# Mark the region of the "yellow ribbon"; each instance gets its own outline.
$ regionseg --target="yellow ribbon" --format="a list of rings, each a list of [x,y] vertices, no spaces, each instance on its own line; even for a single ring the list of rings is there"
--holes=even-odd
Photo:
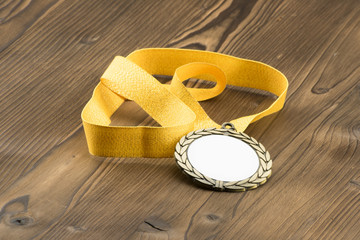
[[[101,156],[128,157],[173,157],[175,145],[181,137],[196,129],[211,127],[219,127],[219,125],[210,119],[198,102],[212,98],[220,94],[227,84],[243,87],[259,89],[274,93],[278,98],[270,107],[263,111],[249,116],[245,116],[231,121],[238,131],[244,131],[249,124],[280,110],[284,105],[288,84],[286,77],[279,71],[265,64],[218,53],[204,51],[180,49],[142,49],[134,52],[125,58],[118,56],[114,59],[101,78],[101,82],[96,87],[91,98],[84,108],[81,115],[88,145],[91,154]],[[137,127],[125,126],[109,126],[111,116],[126,99],[133,100],[140,106],[161,125],[161,127],[141,126]],[[194,77],[217,82],[216,86],[210,89],[194,88],[186,88],[181,82]],[[174,76],[170,85],[161,84],[152,75],[166,75]]]

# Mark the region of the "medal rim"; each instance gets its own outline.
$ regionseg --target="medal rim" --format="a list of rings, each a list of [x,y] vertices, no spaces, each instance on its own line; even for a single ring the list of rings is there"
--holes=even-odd
[[[196,183],[204,187],[220,191],[244,191],[257,188],[259,186],[264,184],[271,175],[272,161],[269,153],[262,144],[252,137],[242,132],[236,132],[234,129],[224,128],[219,129],[215,128],[206,128],[193,131],[182,137],[176,145],[174,154],[175,156],[176,163],[181,170]],[[257,154],[259,161],[259,166],[256,172],[251,176],[245,179],[237,181],[224,181],[215,179],[207,176],[195,169],[189,160],[187,155],[187,151],[191,143],[200,138],[208,135],[223,135],[236,138],[249,145]]]

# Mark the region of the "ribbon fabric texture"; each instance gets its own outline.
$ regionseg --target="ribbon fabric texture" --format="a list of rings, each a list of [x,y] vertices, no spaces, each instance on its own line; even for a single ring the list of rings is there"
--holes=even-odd
[[[181,137],[194,130],[211,127],[220,127],[204,111],[199,102],[218,96],[225,88],[227,84],[237,86],[258,89],[273,93],[278,97],[268,108],[261,112],[230,121],[238,131],[244,131],[249,124],[280,110],[284,105],[288,84],[286,77],[279,71],[263,63],[212,52],[182,49],[169,49],[156,48],[136,50],[126,57],[116,56],[101,78],[100,82],[96,87],[91,98],[84,108],[81,115],[90,154],[101,156],[122,157],[173,157],[175,145]],[[133,100],[161,125],[161,127],[143,126],[109,126],[111,116],[125,100]],[[214,88],[187,88],[181,83],[190,78],[197,78],[217,82]],[[152,75],[166,75],[173,76],[171,84],[162,84]]]

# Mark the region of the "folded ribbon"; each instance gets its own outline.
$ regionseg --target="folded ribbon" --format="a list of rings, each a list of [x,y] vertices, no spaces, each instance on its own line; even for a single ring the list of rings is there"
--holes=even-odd
[[[91,154],[101,156],[126,157],[173,157],[175,145],[181,137],[196,129],[211,127],[219,127],[219,125],[210,119],[198,102],[212,98],[220,94],[224,89],[226,84],[269,91],[278,97],[271,106],[261,112],[230,121],[238,131],[244,131],[249,124],[258,120],[265,116],[278,111],[283,107],[288,86],[288,82],[285,76],[277,70],[267,65],[262,63],[213,52],[181,49],[142,49],[133,52],[125,58],[118,56],[114,59],[101,78],[101,82],[96,87],[91,98],[84,108],[81,115],[88,145]],[[162,127],[142,126],[109,126],[111,116],[126,99],[134,101],[159,123]],[[194,77],[217,82],[216,86],[210,89],[196,88],[186,88],[181,82]],[[168,75],[173,77],[170,85],[161,84],[152,75]]]

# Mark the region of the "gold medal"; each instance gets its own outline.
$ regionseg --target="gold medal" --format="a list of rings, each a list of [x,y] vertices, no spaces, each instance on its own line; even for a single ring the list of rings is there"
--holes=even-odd
[[[271,175],[272,161],[268,152],[261,143],[244,133],[237,132],[231,123],[224,123],[220,129],[214,128],[210,128],[193,131],[182,137],[175,147],[175,159],[177,164],[185,174],[201,185],[215,190],[226,191],[243,191],[256,188],[260,185],[264,184]]]
[[[95,89],[92,97],[85,107],[82,113],[82,118],[90,153],[101,156],[128,157],[152,157],[159,158],[172,156],[175,147],[175,157],[177,165],[190,177],[197,183],[215,190],[234,191],[243,191],[256,188],[265,183],[271,174],[272,161],[269,154],[261,143],[243,133],[248,125],[268,115],[278,111],[284,106],[288,84],[286,77],[279,71],[263,63],[218,53],[185,49],[144,49],[135,51],[126,57],[117,56],[103,74],[98,85]],[[224,123],[220,128],[207,114],[198,102],[213,98],[221,94],[227,85],[263,90],[273,94],[278,97],[269,107],[260,112],[234,119],[229,123]],[[112,114],[127,100],[133,100],[158,123],[160,127],[140,126],[110,126]],[[182,82],[191,78],[197,78],[217,82],[213,88],[186,88]],[[170,85],[160,83],[153,75],[173,75]]]

